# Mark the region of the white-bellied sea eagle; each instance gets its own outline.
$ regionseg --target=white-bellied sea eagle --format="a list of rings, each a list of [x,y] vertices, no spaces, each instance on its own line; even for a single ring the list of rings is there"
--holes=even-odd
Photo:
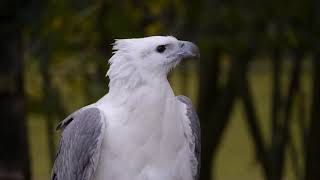
[[[110,78],[109,87],[109,92],[97,102],[84,107],[74,112],[61,122],[57,128],[62,130],[60,142],[52,172],[51,180],[195,180],[199,179],[200,163],[200,131],[199,120],[190,100],[184,96],[175,96],[167,78],[168,72],[178,64],[182,59],[199,58],[199,51],[196,45],[190,42],[178,40],[171,36],[153,36],[145,38],[125,39],[116,40],[113,46],[114,53],[109,61],[110,67],[106,75]]]

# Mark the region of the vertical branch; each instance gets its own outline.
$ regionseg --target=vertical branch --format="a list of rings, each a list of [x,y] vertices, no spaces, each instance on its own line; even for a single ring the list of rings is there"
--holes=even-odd
[[[271,138],[272,144],[275,143],[276,136],[276,132],[278,132],[279,126],[279,112],[281,108],[281,102],[280,83],[281,73],[282,61],[280,56],[280,52],[279,49],[275,49],[273,53],[272,61],[273,69],[273,77],[272,96],[271,116]]]
[[[305,179],[308,180],[316,180],[320,179],[320,173],[319,169],[320,165],[320,145],[319,141],[320,133],[320,117],[319,115],[320,103],[320,54],[318,51],[313,60],[313,81],[312,98],[311,117],[311,121],[309,125],[307,145],[306,152],[306,172]]]
[[[240,82],[243,82],[243,86],[241,89],[241,96],[243,100],[244,107],[247,118],[246,118],[249,129],[249,133],[250,133],[253,140],[255,146],[256,154],[257,158],[260,162],[264,171],[265,177],[267,177],[267,179],[272,179],[271,177],[271,173],[272,171],[270,165],[269,156],[267,152],[267,147],[265,142],[264,141],[262,134],[261,128],[259,124],[259,120],[255,110],[253,102],[252,95],[249,88],[248,81],[249,80],[244,79],[244,80]]]
[[[291,114],[292,116],[292,109],[295,97],[296,97],[298,90],[299,92],[300,80],[301,74],[303,53],[299,50],[297,48],[294,52],[293,67],[291,74],[291,78],[289,86],[288,93],[284,107],[284,118],[279,134],[279,145],[275,144],[276,158],[277,162],[274,162],[273,166],[274,168],[274,176],[277,180],[282,178],[285,164],[284,165],[285,159],[285,154],[286,146],[290,140],[290,132],[292,119]]]
[[[289,148],[289,155],[292,161],[293,171],[297,180],[303,180],[303,176],[302,178],[300,171],[301,173],[300,169],[298,157],[298,153],[294,142],[292,141],[290,141],[288,145],[289,146],[288,150]]]
[[[306,126],[305,111],[306,105],[304,93],[301,89],[298,96],[297,111],[298,114],[297,123],[299,128],[298,131],[299,141],[301,142],[302,150],[302,154],[305,154],[306,150]],[[289,154],[292,161],[293,170],[295,174],[297,180],[303,180],[304,178],[304,170],[302,166],[301,159],[299,156],[300,154],[296,148],[296,145],[292,138],[289,142]]]
[[[281,49],[278,48],[274,49],[272,62],[273,66],[273,80],[272,95],[271,122],[271,144],[269,152],[270,162],[270,178],[273,179],[279,179],[279,178],[276,172],[279,167],[279,147],[281,136],[281,124],[280,113],[282,109],[282,98],[280,88],[280,80],[282,73],[281,75],[282,61],[280,55],[280,50]]]
[[[319,114],[320,104],[320,58],[319,43],[317,37],[320,27],[320,1],[316,0],[311,0],[311,14],[312,24],[314,31],[311,32],[313,37],[312,42],[312,48],[314,55],[312,65],[313,69],[312,76],[313,80],[312,85],[312,90],[310,122],[307,131],[305,162],[305,180],[316,180],[320,179],[320,173],[319,169],[320,165],[320,145],[319,141],[320,133],[320,116]]]
[[[212,160],[214,160],[217,150],[222,139],[223,133],[230,121],[230,117],[234,104],[237,94],[238,80],[239,74],[243,73],[243,70],[245,65],[240,61],[233,59],[231,65],[228,75],[227,83],[222,89],[220,94],[215,94],[216,99],[207,99],[207,101],[215,101],[207,104],[203,101],[199,103],[205,108],[207,108],[207,113],[209,114],[204,114],[205,111],[199,108],[199,115],[201,119],[201,124],[202,150],[201,158],[202,163],[201,170],[201,180],[206,180],[211,178],[212,166]],[[210,107],[204,107],[213,103],[212,109]]]
[[[50,58],[48,45],[46,39],[44,42],[43,48],[41,52],[40,59],[40,67],[43,84],[42,85],[42,90],[44,94],[43,99],[43,105],[45,116],[47,123],[47,134],[48,140],[49,158],[49,162],[51,166],[53,164],[53,160],[55,156],[55,152],[54,133],[54,120],[52,110],[53,112],[53,108],[52,104],[54,100],[53,97],[51,84],[51,80],[49,72],[49,64]]]
[[[220,53],[217,49],[215,49],[211,56],[206,57],[205,56],[203,61],[201,61],[200,66],[200,71],[199,69],[200,74],[199,79],[200,84],[199,93],[198,98],[199,96],[198,110],[199,116],[203,119],[207,119],[209,116],[209,114],[217,100],[218,94],[219,93],[218,86],[218,78],[220,71]],[[231,68],[230,72],[233,72],[234,68],[235,67]],[[230,80],[229,83],[231,83]]]
[[[254,143],[256,152],[256,156],[262,165],[262,167],[264,171],[265,177],[267,177],[267,179],[271,179],[271,172],[267,150],[266,144],[262,135],[262,131],[260,126],[258,117],[256,113],[257,112],[254,107],[254,102],[252,94],[250,90],[249,82],[248,81],[246,71],[247,73],[247,67],[239,77],[239,89],[240,97],[242,98],[244,107],[245,113],[247,116],[246,121],[247,119],[247,124],[249,129],[249,133],[250,133]],[[250,55],[245,55],[245,56],[241,58],[243,62],[244,63],[248,64],[248,60],[252,58]],[[247,64],[246,67],[248,66]]]
[[[200,65],[200,82],[198,106],[198,111],[199,117],[201,121],[201,139],[202,143],[201,164],[201,169],[200,180],[206,180],[211,178],[212,166],[212,161],[214,156],[213,152],[215,151],[216,145],[213,143],[217,142],[221,135],[222,130],[225,125],[223,125],[226,118],[220,116],[216,118],[212,117],[212,110],[216,111],[213,106],[216,101],[218,90],[218,70],[219,60],[218,56],[210,57],[206,58]],[[227,105],[226,109],[231,109],[229,104],[232,104],[233,99]],[[230,80],[228,84],[230,86],[234,82]],[[205,65],[211,62],[211,66]],[[229,92],[227,87],[225,92]],[[213,130],[212,127],[217,127]],[[211,70],[208,69],[210,66]],[[231,71],[234,72],[233,68]]]
[[[300,95],[299,95],[298,112],[298,119],[299,135],[300,139],[303,149],[303,154],[307,153],[306,152],[307,142],[306,144],[307,134],[307,128],[306,121],[307,123],[306,116],[306,99],[305,101],[306,96],[305,96],[304,92],[301,91]]]
[[[0,179],[15,180],[30,180],[30,165],[27,130],[26,111],[26,105],[24,87],[24,70],[22,34],[21,29],[23,29],[21,19],[17,15],[17,11],[18,13],[22,4],[22,1],[2,1],[0,7],[1,13],[5,18],[0,23],[0,55],[1,59],[0,64],[0,109],[1,113],[0,138],[1,143],[0,154]]]

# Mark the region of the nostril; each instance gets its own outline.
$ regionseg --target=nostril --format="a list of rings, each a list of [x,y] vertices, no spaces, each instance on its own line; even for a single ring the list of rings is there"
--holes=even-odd
[[[180,48],[181,46],[181,48],[185,46],[185,43],[181,43]]]

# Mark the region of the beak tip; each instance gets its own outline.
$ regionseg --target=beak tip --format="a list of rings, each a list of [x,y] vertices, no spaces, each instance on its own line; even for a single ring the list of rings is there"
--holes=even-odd
[[[193,43],[192,54],[194,54],[194,58],[196,59],[200,59],[200,52],[198,47],[194,44]]]
[[[185,55],[184,54],[184,58],[188,59],[192,58],[190,59],[200,59],[200,52],[198,47],[194,43],[187,41],[181,41],[181,45],[180,46]]]

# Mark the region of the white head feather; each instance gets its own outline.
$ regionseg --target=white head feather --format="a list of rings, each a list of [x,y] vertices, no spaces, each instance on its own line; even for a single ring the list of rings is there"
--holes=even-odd
[[[168,72],[180,62],[180,60],[193,54],[186,54],[184,46],[187,43],[191,44],[193,49],[189,52],[198,53],[198,50],[192,43],[177,40],[175,37],[169,36],[151,36],[151,37],[128,39],[117,39],[113,45],[113,56],[109,59],[110,67],[107,75],[110,79],[109,87],[117,86],[119,88],[133,88],[143,82],[148,83],[150,79],[161,78],[166,78]],[[197,52],[193,52],[195,48]]]

